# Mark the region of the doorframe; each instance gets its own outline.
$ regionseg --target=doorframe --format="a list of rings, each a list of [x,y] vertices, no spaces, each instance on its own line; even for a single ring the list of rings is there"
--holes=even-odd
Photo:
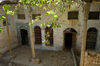
[[[23,29],[27,30],[28,34],[28,42],[29,46],[31,46],[30,37],[30,33],[29,26],[23,23],[16,23],[16,27],[17,35],[18,44],[21,45],[22,45],[21,42],[21,37],[20,30]]]
[[[72,48],[74,48],[76,44],[76,32],[71,32],[67,31],[69,32],[63,32],[63,51],[65,48],[65,34],[67,33],[71,33],[72,35]]]

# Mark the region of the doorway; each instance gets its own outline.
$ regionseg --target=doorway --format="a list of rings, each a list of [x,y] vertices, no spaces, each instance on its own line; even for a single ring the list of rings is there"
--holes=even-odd
[[[66,38],[64,38],[65,48],[71,49],[72,47],[72,33],[65,33],[64,37]]]
[[[28,34],[27,30],[23,29],[20,30],[21,36],[21,41],[22,45],[28,45]]]

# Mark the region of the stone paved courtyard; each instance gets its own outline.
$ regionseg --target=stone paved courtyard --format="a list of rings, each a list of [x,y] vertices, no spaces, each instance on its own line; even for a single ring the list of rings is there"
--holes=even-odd
[[[23,46],[19,47],[13,50],[13,54],[16,55],[16,58],[14,59],[13,60],[14,63],[19,64],[19,65],[16,65],[19,66],[20,65],[20,66],[24,65],[22,66],[74,66],[73,59],[72,55],[70,50],[66,51],[55,51],[41,50],[36,50],[36,54],[37,58],[41,59],[41,63],[39,64],[32,63],[31,60],[32,55],[31,52],[31,48],[26,46]],[[9,59],[9,53],[5,53],[7,54],[3,57],[2,57],[4,61],[5,59],[6,63]],[[4,66],[6,66],[5,64]]]

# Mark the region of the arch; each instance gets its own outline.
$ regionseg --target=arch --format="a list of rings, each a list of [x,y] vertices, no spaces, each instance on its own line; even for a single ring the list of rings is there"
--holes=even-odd
[[[92,27],[93,28],[89,28],[88,31],[89,32],[90,31],[94,32],[98,32],[98,30],[96,28]]]
[[[87,38],[86,45],[86,49],[93,50],[95,50],[97,41],[97,37],[98,31],[96,28],[89,28],[87,32]]]
[[[41,28],[39,26],[35,26],[34,28],[35,38],[35,44],[42,44],[41,35]]]
[[[71,49],[69,48],[75,47],[76,43],[76,35],[77,31],[75,29],[71,28],[68,28],[64,30],[64,46],[65,50],[67,48]]]
[[[46,27],[45,30],[45,39],[49,41],[51,43],[49,44],[45,44],[49,46],[53,46],[53,29],[50,27]],[[46,36],[47,32],[49,33],[49,37]]]
[[[74,29],[72,28],[68,28],[63,31],[65,32],[73,32],[77,33],[78,32]]]

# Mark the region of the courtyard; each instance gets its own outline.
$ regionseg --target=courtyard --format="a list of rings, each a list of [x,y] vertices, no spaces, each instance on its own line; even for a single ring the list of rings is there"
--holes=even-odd
[[[18,47],[14,49],[13,50],[13,54],[17,56],[12,60],[13,66],[74,66],[73,58],[70,50],[62,51],[57,51],[43,50],[37,50],[36,48],[36,54],[37,58],[41,59],[41,60],[40,64],[33,63],[31,60],[32,60],[31,48],[27,46],[22,46]],[[5,63],[2,65],[7,66],[7,61],[8,63],[9,61],[9,53],[7,52],[2,58]],[[11,64],[8,65],[9,66]]]

